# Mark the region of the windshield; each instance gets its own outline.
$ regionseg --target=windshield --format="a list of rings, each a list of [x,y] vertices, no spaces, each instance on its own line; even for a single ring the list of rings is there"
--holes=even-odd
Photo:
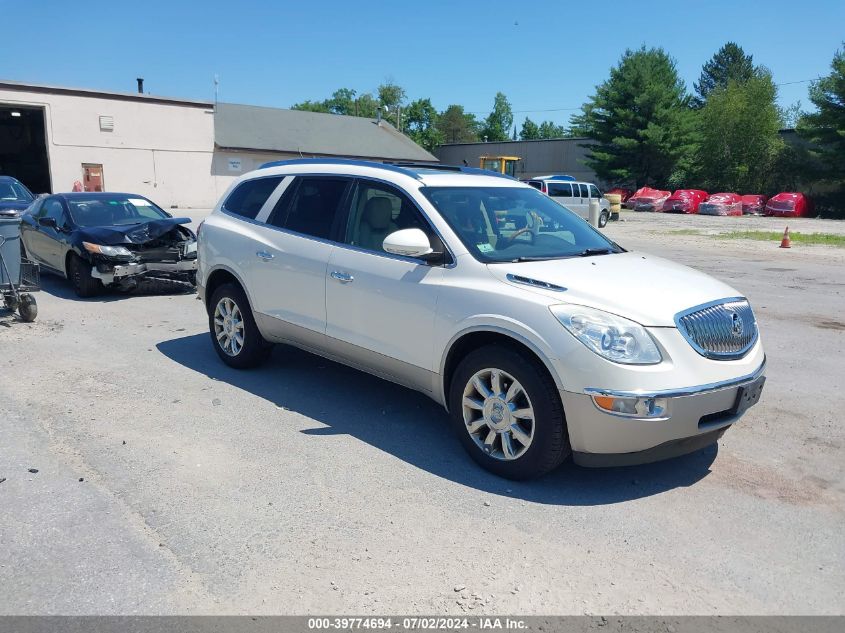
[[[152,220],[164,219],[170,217],[167,213],[145,198],[134,196],[100,196],[88,198],[81,197],[67,198],[71,216],[77,226],[84,227],[126,225],[135,224]]]
[[[30,202],[34,200],[33,196],[22,184],[15,182],[0,182],[0,200],[11,202]]]
[[[442,215],[476,259],[489,263],[551,259],[619,252],[623,250],[596,230],[574,213],[531,187],[422,187],[421,191]]]

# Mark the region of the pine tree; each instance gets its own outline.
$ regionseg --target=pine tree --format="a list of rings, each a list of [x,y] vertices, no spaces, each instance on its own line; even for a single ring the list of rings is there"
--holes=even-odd
[[[709,61],[704,64],[699,80],[694,87],[697,94],[693,101],[695,106],[700,107],[705,103],[710,93],[718,87],[726,87],[730,79],[740,83],[747,81],[756,75],[752,56],[746,54],[740,46],[733,42],[727,42]]]

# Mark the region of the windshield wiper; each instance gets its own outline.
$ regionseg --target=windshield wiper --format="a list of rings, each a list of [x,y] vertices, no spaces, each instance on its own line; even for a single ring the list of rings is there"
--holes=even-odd
[[[521,256],[510,261],[513,263],[530,262],[542,261],[546,261],[554,259],[558,259],[560,257],[546,256]]]
[[[576,255],[583,257],[591,256],[596,255],[604,255],[618,252],[613,249],[609,248],[587,248]]]

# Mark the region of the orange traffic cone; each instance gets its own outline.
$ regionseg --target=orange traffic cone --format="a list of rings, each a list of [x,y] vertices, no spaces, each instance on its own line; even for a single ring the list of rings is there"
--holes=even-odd
[[[788,225],[785,229],[780,246],[780,248],[791,248],[791,238],[790,240]]]

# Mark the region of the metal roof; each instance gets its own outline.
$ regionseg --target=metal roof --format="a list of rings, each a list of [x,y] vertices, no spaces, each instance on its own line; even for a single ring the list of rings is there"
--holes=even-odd
[[[86,88],[63,87],[43,84],[34,84],[0,79],[0,89],[52,94],[62,94],[116,100],[137,101],[153,103],[192,106],[207,108],[213,107],[213,102],[160,96],[134,92],[122,92],[104,91]]]
[[[437,162],[437,158],[415,143],[386,122],[367,118],[245,105],[218,103],[215,112],[215,143],[219,148],[294,153],[304,157],[313,155]]]

